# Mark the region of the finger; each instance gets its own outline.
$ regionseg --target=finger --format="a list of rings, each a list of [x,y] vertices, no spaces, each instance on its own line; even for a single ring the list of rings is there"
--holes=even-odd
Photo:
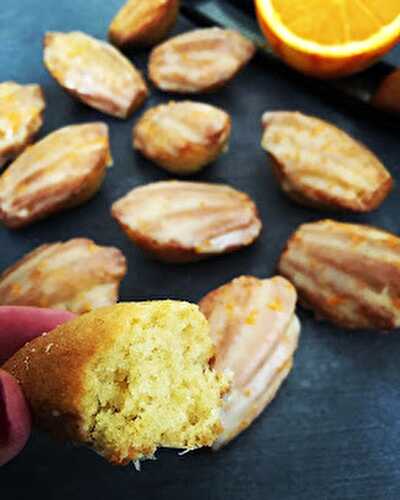
[[[50,331],[59,325],[73,318],[73,314],[65,311],[18,306],[0,306],[0,365],[8,359],[19,349],[26,343],[41,334]]]
[[[24,447],[29,437],[31,429],[31,420],[28,405],[17,382],[11,375],[0,369],[0,466],[6,463],[17,455]]]

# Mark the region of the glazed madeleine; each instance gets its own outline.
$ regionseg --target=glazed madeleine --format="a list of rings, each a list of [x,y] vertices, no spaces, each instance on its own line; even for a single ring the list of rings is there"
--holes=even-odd
[[[341,223],[330,220],[324,220],[319,222],[304,224],[290,238],[280,260],[278,268],[280,273],[291,281],[297,289],[300,301],[307,307],[313,309],[318,317],[325,318],[345,328],[372,328],[389,330],[400,326],[400,238],[382,230],[364,225]]]
[[[43,114],[45,107],[45,101],[43,93],[40,86],[35,84],[23,85],[11,81],[0,84],[0,167],[4,166],[7,162],[13,159],[21,153],[33,140],[35,136],[42,126],[43,122]]]
[[[148,93],[146,84],[140,73],[130,61],[111,45],[80,32],[63,33],[55,32],[46,33],[44,41],[44,63],[50,73],[63,88],[86,104],[103,112],[119,118],[126,118],[142,104]]]
[[[199,305],[210,324],[211,335],[216,345],[216,353],[214,367],[218,371],[231,373],[232,379],[231,391],[225,400],[222,417],[223,432],[214,445],[215,450],[222,447],[248,427],[272,400],[291,370],[293,363],[293,355],[297,348],[300,331],[300,324],[295,314],[295,309],[297,296],[294,287],[286,279],[279,277],[261,280],[251,276],[242,276],[211,292],[202,299]]]
[[[355,212],[368,212],[378,207],[390,192],[393,182],[390,174],[376,156],[363,145],[356,141],[346,133],[325,121],[296,112],[277,111],[265,113],[262,120],[264,128],[262,146],[271,156],[275,173],[283,191],[294,200],[303,204],[323,208],[349,210]]]
[[[394,113],[400,113],[400,68],[390,73],[383,81],[376,92],[372,99],[372,104],[378,108]]]
[[[224,85],[229,81],[245,66],[255,53],[255,47],[253,43],[239,33],[234,31],[214,27],[195,30],[177,36],[165,42],[154,49],[151,54],[149,64],[149,76],[153,83],[162,90],[167,91],[187,93],[197,93],[214,90]]]
[[[222,110],[210,105],[191,101],[182,101],[159,105],[148,110],[139,121],[133,130],[133,145],[145,156],[161,167],[172,173],[180,175],[190,175],[200,170],[213,161],[226,149],[231,129],[231,120],[228,114]]]
[[[236,250],[253,243],[259,235],[262,227],[255,203],[245,194],[225,185],[203,183],[197,182],[168,181],[152,183],[135,189],[113,204],[112,214],[125,232],[137,245],[158,259],[168,262],[189,262]]]
[[[77,238],[68,241],[42,245],[5,270],[0,278],[0,305],[11,305],[32,306],[57,309],[63,309],[80,314],[102,306],[111,305],[117,302],[120,283],[126,273],[126,260],[122,253],[116,248],[99,246],[89,239]]]
[[[100,187],[105,175],[106,167],[112,163],[109,146],[108,128],[106,124],[98,122],[79,125],[73,125],[62,128],[50,134],[40,141],[26,150],[14,161],[0,178],[0,220],[6,225],[12,228],[16,228],[24,226],[62,210],[81,204],[94,195]]]
[[[119,11],[111,23],[109,30],[109,39],[116,45],[122,47],[131,45],[144,46],[151,46],[161,41],[168,33],[172,28],[176,21],[179,9],[179,0],[128,0]]]

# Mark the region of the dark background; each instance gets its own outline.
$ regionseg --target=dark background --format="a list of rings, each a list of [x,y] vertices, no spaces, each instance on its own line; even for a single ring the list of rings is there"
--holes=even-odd
[[[140,474],[132,466],[113,467],[91,451],[57,443],[35,431],[30,443],[19,457],[0,470],[0,499],[15,500],[31,498],[66,500],[108,499],[113,500],[140,498],[151,500],[178,499],[225,500],[400,499],[400,336],[396,333],[349,333],[314,320],[309,313],[301,312],[302,336],[293,371],[275,400],[251,428],[222,451],[215,453],[203,450],[182,456],[171,450],[158,452],[158,461],[144,463]],[[224,108],[233,115],[233,133],[230,152],[195,178],[206,181],[225,182],[249,193],[257,201],[265,228],[259,241],[249,249],[201,263],[183,266],[165,265],[146,259],[128,240],[109,216],[110,204],[134,186],[168,178],[167,174],[136,155],[131,148],[131,127],[144,110],[142,108],[129,121],[117,121],[88,108],[67,96],[47,74],[42,64],[41,38],[46,30],[80,30],[104,39],[109,22],[123,0],[0,0],[0,81],[39,82],[46,93],[47,107],[41,137],[63,125],[101,119],[110,125],[114,166],[109,172],[101,192],[87,204],[17,232],[0,228],[0,269],[4,268],[41,243],[81,236],[92,238],[98,243],[118,246],[129,259],[129,273],[122,285],[121,299],[177,298],[197,301],[210,290],[243,273],[266,277],[273,275],[278,256],[288,236],[300,223],[320,219],[328,214],[295,206],[280,194],[260,145],[260,118],[263,111],[269,109],[291,109],[317,115],[334,122],[377,152],[399,184],[400,176],[399,124],[334,100],[333,96],[316,94],[312,87],[256,58],[230,85],[217,93],[197,98]],[[342,220],[370,223],[399,234],[399,189],[397,185],[382,207],[373,214],[337,216]],[[147,107],[172,98],[153,89]],[[131,52],[130,57],[145,70],[146,54]],[[182,18],[175,32],[191,28]],[[400,49],[389,55],[392,62],[400,61]]]

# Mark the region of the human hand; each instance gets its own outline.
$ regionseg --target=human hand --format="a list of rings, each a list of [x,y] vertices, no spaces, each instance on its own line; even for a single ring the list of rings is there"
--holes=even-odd
[[[0,366],[27,342],[65,322],[73,318],[74,314],[64,311],[60,311],[30,307],[14,306],[0,306]],[[0,369],[0,466],[5,464],[17,455],[24,447],[29,437],[31,429],[31,418],[28,404],[16,380],[8,373]]]

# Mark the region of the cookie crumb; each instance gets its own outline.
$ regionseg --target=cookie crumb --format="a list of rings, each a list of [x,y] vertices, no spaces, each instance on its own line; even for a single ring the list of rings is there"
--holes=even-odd
[[[54,344],[55,343],[51,343],[47,345],[45,351],[47,353],[49,353],[52,348]]]

